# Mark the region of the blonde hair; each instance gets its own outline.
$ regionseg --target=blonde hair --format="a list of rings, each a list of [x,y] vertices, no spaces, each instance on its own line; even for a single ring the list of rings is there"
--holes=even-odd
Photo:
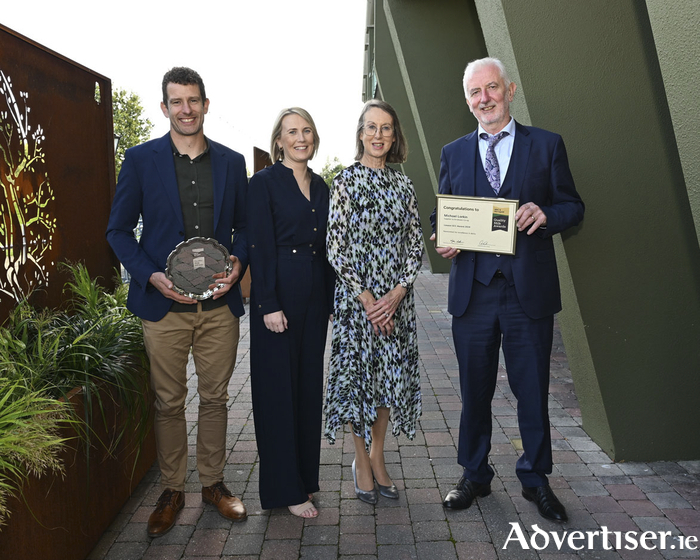
[[[271,160],[275,162],[284,158],[283,150],[277,145],[277,140],[280,139],[282,131],[282,121],[286,116],[296,114],[305,120],[309,125],[313,133],[314,139],[314,149],[312,159],[316,155],[320,144],[320,140],[316,126],[310,114],[305,110],[299,107],[291,107],[282,110],[277,117],[273,126],[270,143],[270,148]]]

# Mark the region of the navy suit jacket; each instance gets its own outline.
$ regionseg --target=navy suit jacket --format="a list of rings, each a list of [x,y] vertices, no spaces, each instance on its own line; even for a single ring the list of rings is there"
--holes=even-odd
[[[575,188],[562,138],[558,134],[517,124],[513,150],[506,177],[511,186],[511,196],[522,204],[533,202],[541,208],[547,217],[546,226],[527,236],[526,231],[517,233],[516,252],[512,259],[512,271],[516,292],[522,308],[529,317],[536,319],[551,315],[561,310],[561,297],[552,236],[579,223],[583,217],[584,205]],[[475,197],[476,172],[484,173],[483,168],[476,163],[479,156],[477,130],[445,146],[442,151],[439,184],[439,193]],[[463,315],[469,303],[474,279],[475,252],[463,251],[452,262],[449,283],[448,310],[454,317]]]
[[[107,239],[119,260],[131,275],[127,307],[140,318],[155,321],[163,319],[174,301],[165,297],[148,281],[153,272],[164,272],[168,255],[185,237],[184,224],[169,132],[164,136],[127,150],[118,181],[107,230]],[[242,155],[209,139],[214,195],[214,228],[216,240],[241,260],[244,272],[248,264],[245,225],[247,182],[245,161]],[[235,284],[225,296],[232,313],[240,318],[244,313],[239,284]],[[140,215],[144,216],[141,240],[136,241],[133,231],[137,224]]]

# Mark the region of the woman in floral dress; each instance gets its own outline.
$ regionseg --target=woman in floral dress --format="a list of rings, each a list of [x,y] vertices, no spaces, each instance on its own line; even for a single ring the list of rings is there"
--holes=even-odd
[[[378,501],[375,479],[381,495],[398,499],[398,493],[386,470],[384,455],[384,441],[390,416],[395,437],[403,431],[412,440],[421,410],[421,400],[414,295],[412,287],[421,264],[423,244],[414,186],[405,174],[387,167],[385,163],[404,163],[407,151],[406,144],[395,110],[382,100],[371,100],[365,104],[358,123],[356,163],[339,173],[332,184],[327,241],[328,258],[337,275],[335,292],[332,349],[325,408],[326,422],[325,435],[332,444],[337,431],[347,422],[352,430],[356,451],[352,467],[356,494],[361,500],[374,504]]]

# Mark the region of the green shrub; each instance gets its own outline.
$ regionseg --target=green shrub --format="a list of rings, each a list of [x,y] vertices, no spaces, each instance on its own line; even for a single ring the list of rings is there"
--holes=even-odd
[[[0,330],[0,379],[1,413],[9,415],[5,424],[0,416],[0,492],[7,492],[14,487],[11,480],[29,472],[44,473],[34,466],[45,465],[48,470],[57,470],[56,453],[62,440],[58,439],[54,430],[70,407],[54,407],[58,399],[63,398],[76,387],[80,387],[84,395],[84,417],[78,419],[72,411],[71,420],[85,443],[85,452],[89,461],[92,447],[96,442],[94,426],[101,421],[108,429],[109,441],[96,440],[108,453],[112,453],[125,434],[135,434],[137,447],[147,435],[149,426],[148,361],[143,342],[141,322],[126,309],[126,287],[121,285],[112,293],[108,293],[89,274],[84,265],[67,265],[73,280],[66,283],[64,290],[70,297],[66,310],[36,310],[26,300],[19,302]],[[46,449],[47,455],[37,454],[35,462],[29,461],[33,451],[20,456],[13,446],[24,429],[29,434],[43,435],[46,439],[38,438],[34,450]],[[104,399],[111,399],[126,412],[127,423],[115,431],[109,427],[104,413],[107,403]],[[0,494],[0,520],[4,513]],[[14,407],[14,412],[3,410],[6,406]]]
[[[23,482],[29,474],[40,476],[50,472],[57,474],[63,473],[63,466],[57,457],[64,440],[58,436],[58,428],[67,418],[67,403],[46,397],[42,392],[28,390],[26,386],[20,382],[12,382],[5,378],[0,378],[0,525],[4,524],[10,513],[7,508],[7,497],[19,490]]]

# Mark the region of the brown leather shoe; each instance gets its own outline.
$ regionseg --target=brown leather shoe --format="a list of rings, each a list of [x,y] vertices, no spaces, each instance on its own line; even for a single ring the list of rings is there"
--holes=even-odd
[[[244,521],[247,517],[247,512],[245,507],[239,498],[233,496],[223,482],[219,482],[211,486],[202,488],[202,500],[217,507],[219,514],[224,518],[235,521]]]
[[[155,510],[149,517],[147,530],[150,537],[154,538],[162,536],[168,532],[174,525],[177,515],[184,507],[185,501],[184,492],[174,490],[169,488],[164,490],[157,502]]]

